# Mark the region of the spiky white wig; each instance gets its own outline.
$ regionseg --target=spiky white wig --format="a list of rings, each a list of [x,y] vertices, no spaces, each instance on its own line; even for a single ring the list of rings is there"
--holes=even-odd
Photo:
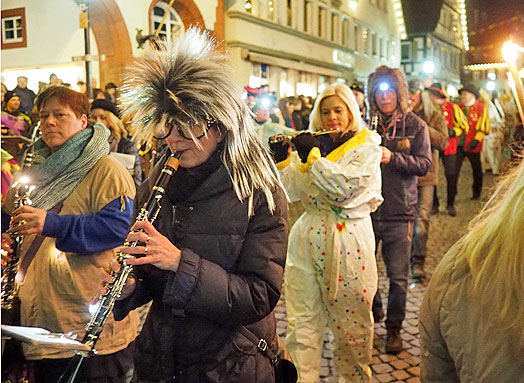
[[[216,48],[216,42],[208,33],[197,28],[191,28],[180,36],[173,48],[169,51],[164,44],[157,49],[147,48],[144,57],[138,59],[128,70],[121,90],[120,107],[122,118],[131,121],[135,128],[134,139],[140,143],[149,142],[153,137],[158,127],[171,123],[177,125],[188,120],[195,121],[216,120],[221,126],[222,134],[226,134],[224,151],[222,161],[228,169],[237,195],[240,201],[248,200],[252,215],[252,201],[255,190],[261,189],[267,199],[269,208],[273,211],[275,206],[271,191],[280,186],[278,172],[269,153],[259,140],[255,132],[249,109],[240,97],[242,91],[232,78],[232,69],[226,62],[226,56],[219,53]],[[194,141],[198,144],[198,140],[194,137]]]

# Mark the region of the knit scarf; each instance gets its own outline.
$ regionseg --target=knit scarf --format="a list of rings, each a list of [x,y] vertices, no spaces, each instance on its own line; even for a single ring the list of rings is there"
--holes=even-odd
[[[24,174],[28,176],[35,188],[31,194],[32,206],[44,210],[48,210],[70,195],[102,156],[109,154],[109,146],[108,139],[110,132],[103,124],[95,124],[94,126],[83,129],[70,138],[60,149],[53,153],[41,137],[34,143],[35,157],[32,165]]]

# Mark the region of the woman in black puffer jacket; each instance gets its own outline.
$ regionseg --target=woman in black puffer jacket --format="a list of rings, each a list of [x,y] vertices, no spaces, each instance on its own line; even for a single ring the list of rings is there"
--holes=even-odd
[[[271,157],[257,137],[247,107],[240,98],[241,92],[225,72],[227,68],[206,35],[192,28],[179,39],[172,52],[151,51],[132,68],[122,92],[122,109],[125,116],[135,115],[136,133],[139,140],[155,135],[164,137],[171,152],[181,152],[180,166],[167,185],[160,213],[154,225],[148,222],[136,222],[126,240],[143,242],[142,246],[121,248],[127,253],[145,256],[127,261],[136,266],[115,309],[116,320],[121,319],[131,310],[152,300],[152,305],[136,345],[135,381],[140,382],[275,382],[271,359],[241,332],[244,325],[258,339],[266,340],[272,352],[276,352],[276,328],[273,310],[279,300],[287,245],[287,202]],[[164,161],[161,161],[138,191],[136,206],[141,207],[148,196]],[[150,93],[137,93],[137,89],[147,89]]]

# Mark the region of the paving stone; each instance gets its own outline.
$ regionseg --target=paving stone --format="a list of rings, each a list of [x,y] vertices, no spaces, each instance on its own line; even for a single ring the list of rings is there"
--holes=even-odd
[[[403,329],[403,330],[408,333],[413,335],[417,335],[419,334],[419,330],[418,327],[414,326],[408,326]]]
[[[410,367],[410,364],[402,360],[398,360],[396,361],[390,362],[390,365],[394,367],[397,370],[401,370],[406,369]]]
[[[387,363],[380,363],[382,364],[372,365],[372,369],[375,373],[380,374],[388,373],[389,372],[393,371],[393,367],[391,366]]]
[[[413,375],[411,375],[404,370],[397,370],[391,373],[391,374],[395,379],[400,380],[405,380],[411,377]]]
[[[326,377],[330,375],[330,370],[327,366],[325,367],[321,367],[320,370],[320,376],[322,377]]]
[[[390,362],[397,361],[398,359],[398,357],[394,355],[388,354],[381,354],[378,358],[384,362]]]
[[[420,367],[416,366],[415,367],[411,367],[406,370],[414,376],[419,376],[420,374]]]
[[[403,351],[396,356],[400,359],[404,359],[410,357],[410,354],[405,350]]]
[[[420,349],[418,347],[414,347],[407,350],[411,355],[419,356],[420,354]]]
[[[415,366],[419,365],[420,361],[419,357],[411,356],[404,359],[402,360],[407,363],[411,366]]]
[[[391,382],[396,379],[395,378],[389,374],[380,374],[376,376],[377,381],[381,383],[386,383]]]
[[[406,333],[401,334],[401,338],[405,341],[410,341],[416,338],[415,337],[415,336],[406,332]]]

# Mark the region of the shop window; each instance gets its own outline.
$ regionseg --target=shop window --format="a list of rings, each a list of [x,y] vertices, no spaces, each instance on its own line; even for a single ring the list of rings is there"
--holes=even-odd
[[[3,49],[27,47],[27,36],[25,14],[25,8],[17,8],[15,9],[1,10],[2,32],[1,38],[2,48]]]
[[[292,0],[287,0],[287,26],[292,27],[292,20],[293,22],[292,13]]]
[[[338,38],[339,30],[338,31],[339,23],[339,17],[338,13],[334,12],[332,12],[331,17],[331,40],[334,42],[338,42]]]
[[[360,32],[360,28],[358,24],[354,24],[354,31],[353,35],[354,39],[354,50],[358,52],[360,52],[360,36],[361,36]]]
[[[412,61],[412,51],[411,42],[407,41],[409,42],[402,42],[401,45],[401,60],[402,62],[407,61]]]
[[[166,41],[168,46],[172,46],[172,45],[184,30],[184,26],[180,17],[173,8],[168,8],[168,4],[161,2],[159,2],[154,8],[151,15],[151,24],[153,27],[152,33],[156,33],[159,28],[160,28],[159,39]],[[168,13],[163,25],[160,27],[162,19],[167,10]]]
[[[373,56],[378,56],[378,48],[377,35],[376,33],[372,33],[371,36],[372,55]]]
[[[311,27],[312,21],[311,17],[313,8],[313,2],[310,0],[306,0],[304,6],[304,32],[309,33],[311,33]]]
[[[342,19],[342,29],[341,44],[344,46],[348,46],[349,38],[349,20],[347,16],[343,16]]]
[[[274,0],[267,0],[267,19],[271,21],[275,20],[274,19]]]
[[[363,28],[362,33],[362,53],[367,55],[368,54],[369,54],[368,42],[369,38],[369,31],[367,28]]]
[[[326,19],[327,15],[327,10],[324,6],[319,6],[318,21],[318,36],[325,39],[326,37],[326,27],[327,21]]]

